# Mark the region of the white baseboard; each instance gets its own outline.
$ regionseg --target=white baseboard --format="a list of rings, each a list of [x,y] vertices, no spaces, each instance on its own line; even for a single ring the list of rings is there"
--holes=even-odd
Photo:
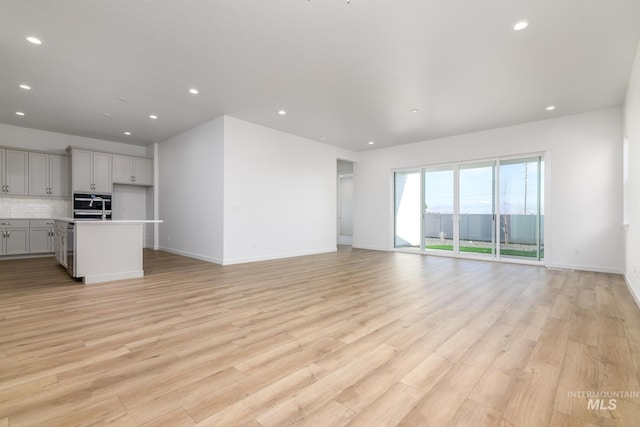
[[[226,259],[223,261],[223,265],[229,265],[271,260],[278,259],[292,258],[295,257],[312,255],[335,252],[337,251],[337,247],[332,247],[319,250],[307,251],[302,251],[286,253],[273,254],[262,256],[250,257],[246,257],[231,259]]]
[[[199,254],[195,254],[170,248],[160,247],[159,250],[165,251],[170,253],[200,260],[217,264],[223,265],[223,260],[216,258],[204,256]]]
[[[581,271],[598,272],[604,273],[619,274],[623,275],[624,271],[619,268],[615,268],[600,266],[589,265],[571,264],[554,263],[545,264],[546,267],[551,268],[556,268],[561,269]]]
[[[381,251],[388,252],[392,250],[388,248],[382,248],[380,247],[363,245],[353,244],[352,247],[358,249],[370,250],[377,251]]]
[[[336,252],[338,247],[327,248],[322,250],[308,251],[302,251],[286,253],[272,254],[264,256],[246,257],[231,259],[220,259],[187,252],[165,247],[161,247],[160,250],[175,254],[221,265],[229,265],[246,263],[278,259],[290,258],[294,257]]]
[[[626,273],[624,276],[625,282],[629,291],[637,305],[639,309],[640,307],[640,296],[635,293],[630,281],[627,276]]]

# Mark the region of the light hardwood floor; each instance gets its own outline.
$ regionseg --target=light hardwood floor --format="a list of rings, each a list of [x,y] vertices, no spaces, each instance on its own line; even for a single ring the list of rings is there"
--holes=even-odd
[[[341,248],[337,253],[224,267],[161,252],[145,251],[146,278],[87,286],[73,282],[52,258],[0,261],[0,426],[143,425],[174,426],[343,426],[640,426],[640,313],[621,276],[601,273],[553,271],[538,267]],[[622,391],[629,395],[616,398],[614,410],[608,398],[589,409],[589,398],[575,395],[579,392]]]

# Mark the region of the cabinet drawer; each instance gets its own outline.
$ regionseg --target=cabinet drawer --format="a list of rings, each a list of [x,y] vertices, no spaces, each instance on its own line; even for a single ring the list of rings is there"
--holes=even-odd
[[[33,219],[29,220],[29,226],[32,228],[52,228],[54,224],[54,220],[52,219]]]
[[[0,219],[0,228],[29,228],[29,220],[27,219]]]

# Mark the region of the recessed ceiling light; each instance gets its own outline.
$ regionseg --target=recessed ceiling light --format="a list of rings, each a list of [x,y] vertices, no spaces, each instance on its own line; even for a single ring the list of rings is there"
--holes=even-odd
[[[22,89],[26,90],[30,90],[32,89],[31,86],[30,86],[26,84],[21,84],[18,86]]]
[[[126,102],[128,99],[125,97],[119,97],[118,99],[121,101]]]
[[[278,113],[280,115],[285,115],[287,114],[285,110],[279,110]]]
[[[17,111],[15,114],[19,116],[25,116],[25,113],[20,111]]]
[[[556,107],[552,105],[548,106],[546,108],[547,111],[551,111],[556,109]]]
[[[124,135],[130,136],[131,134],[131,132],[127,131],[126,132],[125,130]]]
[[[40,45],[42,44],[42,42],[41,40],[37,38],[32,36],[28,36],[27,38],[26,36],[26,40],[33,44]]]
[[[152,114],[148,116],[150,117],[148,118],[154,119],[152,120],[158,119],[158,116],[157,116],[153,114]]]
[[[374,143],[374,141],[369,141],[368,143],[369,145],[373,145]]]
[[[321,142],[322,141],[326,140],[326,137],[322,136],[323,137],[320,137]]]
[[[111,114],[109,113],[103,113],[103,116],[107,117],[111,117]]]
[[[189,89],[189,93],[195,95],[199,93],[200,92],[196,89],[194,88],[190,88],[192,89]]]
[[[410,112],[414,113],[418,113],[419,111],[419,109],[413,108],[415,109],[411,109]]]
[[[513,26],[513,30],[518,31],[524,30],[525,29],[529,26],[529,22],[525,20],[520,20],[522,21],[519,21]]]

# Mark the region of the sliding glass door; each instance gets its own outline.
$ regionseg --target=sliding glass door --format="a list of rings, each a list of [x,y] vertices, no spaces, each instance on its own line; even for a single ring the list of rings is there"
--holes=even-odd
[[[500,186],[499,196],[500,220],[500,254],[505,257],[525,258],[539,260],[544,257],[543,229],[544,208],[543,201],[542,180],[544,164],[541,157],[533,157],[529,158],[504,160],[500,162],[499,176]]]
[[[417,170],[399,171],[394,174],[394,193],[395,233],[394,244],[396,248],[408,248],[421,249],[421,203],[420,184],[421,170]]]
[[[484,163],[464,164],[459,167],[459,214],[458,218],[459,236],[459,251],[494,257],[496,256],[495,209],[495,162],[482,162]]]
[[[424,218],[423,222],[424,244],[424,248],[429,250],[444,251],[454,251],[454,223],[453,218],[455,210],[454,201],[454,171],[452,166],[445,166],[439,167],[424,168]]]
[[[500,159],[426,167],[419,169],[397,171],[394,175],[395,201],[395,247],[401,249],[409,248],[425,252],[437,252],[468,257],[482,257],[539,260],[544,259],[544,189],[543,185],[544,161],[542,155],[518,158]]]

